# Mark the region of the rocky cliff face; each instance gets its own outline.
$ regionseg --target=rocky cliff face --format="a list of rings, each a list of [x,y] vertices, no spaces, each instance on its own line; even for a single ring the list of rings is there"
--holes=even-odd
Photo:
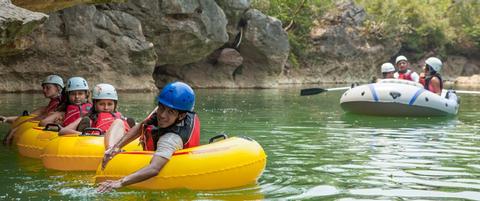
[[[67,78],[73,76],[83,76],[93,85],[102,82],[111,83],[121,90],[154,90],[173,80],[182,80],[196,87],[231,88],[263,88],[276,87],[281,84],[332,82],[364,82],[380,74],[378,66],[401,53],[401,45],[397,40],[380,38],[362,26],[368,13],[350,1],[341,1],[336,9],[317,20],[310,34],[311,46],[307,53],[307,58],[301,62],[301,67],[294,68],[287,60],[290,49],[287,33],[283,30],[281,22],[250,7],[250,0],[157,0],[47,1],[13,0],[15,4],[36,11],[44,12],[49,15],[29,11],[15,6],[8,0],[0,0],[0,91],[22,91],[39,90],[39,82],[49,74],[55,73]],[[480,73],[479,61],[453,55],[446,59],[443,73],[447,78]],[[423,63],[421,59],[412,62],[419,72]]]
[[[34,44],[27,50],[12,56],[4,56],[1,60],[0,67],[2,74],[1,80],[4,85],[0,85],[0,90],[9,91],[39,90],[39,83],[46,76],[53,73],[61,75],[65,78],[72,76],[83,76],[92,84],[104,82],[112,83],[122,89],[153,89],[150,75],[156,59],[152,43],[147,41],[143,34],[140,22],[132,16],[126,13],[113,10],[106,10],[98,9],[92,5],[88,6],[82,5],[49,14],[49,19],[45,21],[42,27],[31,33],[28,37]]]
[[[313,46],[309,53],[313,59],[307,63],[311,67],[306,69],[310,72],[306,78],[308,81],[319,82],[341,82],[347,80],[353,82],[359,82],[371,79],[372,75],[376,75],[378,70],[375,66],[379,66],[399,51],[401,46],[399,42],[390,39],[380,40],[366,32],[362,25],[365,20],[367,15],[364,9],[356,5],[350,1],[337,4],[337,9],[328,13],[321,19],[315,22],[315,25],[310,34]]]
[[[151,90],[173,80],[182,80],[196,87],[268,87],[276,85],[275,79],[280,75],[288,55],[289,48],[287,35],[283,30],[279,21],[250,8],[249,1],[226,1],[203,0],[189,1],[173,0],[159,1],[143,0],[120,3],[89,5],[78,5],[63,9],[76,3],[90,3],[99,1],[72,1],[66,2],[57,1],[57,6],[47,2],[17,1],[16,4],[50,13],[50,17],[39,22],[44,24],[26,36],[32,41],[28,47],[9,55],[1,53],[0,68],[2,73],[0,91],[19,91],[36,90],[41,79],[51,73],[59,74],[66,78],[72,76],[84,76],[92,85],[101,82],[113,83],[118,89]],[[19,39],[21,34],[15,34],[11,42]]]

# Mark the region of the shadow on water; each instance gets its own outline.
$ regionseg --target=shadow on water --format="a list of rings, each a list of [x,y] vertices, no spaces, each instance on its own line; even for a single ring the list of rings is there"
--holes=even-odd
[[[372,128],[430,128],[447,127],[451,127],[461,123],[457,116],[450,116],[428,117],[400,117],[378,116],[374,116],[362,115],[349,113],[345,113],[340,116],[340,120],[347,124],[351,128],[365,127]]]

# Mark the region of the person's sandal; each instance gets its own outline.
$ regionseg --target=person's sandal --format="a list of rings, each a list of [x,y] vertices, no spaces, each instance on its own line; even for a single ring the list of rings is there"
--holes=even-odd
[[[91,121],[89,117],[83,117],[81,121],[79,123],[77,127],[77,131],[83,132],[86,128],[90,128],[91,126]]]
[[[126,122],[127,120],[127,123],[130,127],[131,128],[136,125],[136,123],[134,119],[130,117],[127,117]]]

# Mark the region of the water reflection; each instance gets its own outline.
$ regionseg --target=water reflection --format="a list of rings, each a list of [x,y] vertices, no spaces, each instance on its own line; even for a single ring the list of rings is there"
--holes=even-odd
[[[39,160],[27,159],[19,156],[14,148],[0,147],[0,157],[2,170],[0,185],[4,186],[0,199],[52,199],[75,200],[95,199],[108,200],[153,200],[157,199],[174,200],[255,200],[261,199],[276,200],[480,200],[480,134],[480,110],[478,106],[478,97],[464,95],[458,116],[427,118],[380,117],[345,114],[341,109],[338,103],[341,93],[327,93],[316,96],[300,97],[297,90],[208,90],[196,90],[198,98],[196,107],[202,123],[202,133],[201,142],[206,143],[209,138],[221,132],[225,132],[231,136],[245,135],[257,140],[264,148],[268,156],[267,166],[257,185],[222,191],[193,191],[189,190],[147,191],[124,189],[116,192],[100,195],[95,193],[92,181],[93,173],[68,173],[44,170]],[[147,94],[122,94],[120,111],[137,119],[145,117],[154,106],[155,93]],[[8,96],[0,98],[0,102],[7,106],[6,110],[13,112],[41,102],[41,97],[24,95],[22,108],[14,103],[14,97]],[[9,128],[0,124],[0,133]]]

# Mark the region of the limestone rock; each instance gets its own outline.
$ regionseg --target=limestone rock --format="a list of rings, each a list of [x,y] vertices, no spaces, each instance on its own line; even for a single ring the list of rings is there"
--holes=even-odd
[[[4,55],[15,54],[19,53],[33,45],[33,41],[27,35],[49,18],[44,14],[30,11],[16,6],[12,4],[9,0],[0,0],[0,56]]]
[[[240,29],[242,29],[245,25],[243,20],[241,19],[243,18],[245,13],[250,7],[250,0],[216,0],[217,4],[222,8],[228,20],[227,29],[228,34],[229,38],[229,46],[233,47],[233,46],[237,45],[235,40],[238,40]]]
[[[164,65],[155,67],[154,77],[157,86],[164,86],[166,83],[180,79],[187,82],[194,87],[205,88],[236,88],[233,75],[238,67],[242,65],[244,59],[236,49],[227,48],[225,49],[220,49],[202,61],[185,65]]]
[[[31,9],[51,11],[51,16],[44,24],[42,28],[29,35],[31,47],[17,56],[8,56],[0,59],[0,68],[4,85],[0,87],[0,91],[19,91],[38,90],[40,81],[48,74],[55,73],[67,78],[71,76],[83,76],[93,85],[100,82],[109,82],[121,90],[152,89],[154,85],[151,72],[156,65],[153,75],[157,87],[163,87],[167,81],[183,80],[195,87],[275,87],[286,63],[289,51],[288,37],[279,20],[265,15],[257,10],[249,9],[250,0],[219,0],[218,4],[213,0],[132,0],[125,3],[115,4],[78,5],[71,7],[77,3],[96,3],[105,1],[56,1],[52,2],[38,1],[37,7]],[[230,48],[235,40],[239,42],[235,48]],[[64,6],[69,8],[52,12]],[[15,2],[29,4],[27,0]]]
[[[84,76],[92,85],[104,82],[109,83],[121,90],[151,90],[155,88],[151,76],[156,59],[152,43],[145,39],[140,22],[129,14],[119,11],[97,9],[95,6],[78,6],[51,14],[50,19],[46,21],[43,27],[31,35],[35,43],[34,47],[29,51],[22,54],[20,59],[16,57],[7,57],[0,61],[0,68],[3,75],[5,86],[1,86],[0,90],[9,91],[39,90],[39,83],[47,75],[53,73],[62,75],[65,79],[71,76]],[[14,76],[19,74],[23,76]]]
[[[239,47],[239,51],[243,58],[244,58],[243,65],[236,69],[234,76],[235,84],[241,87],[274,87],[278,84],[277,80],[282,72],[290,50],[287,33],[283,30],[281,22],[277,19],[266,15],[255,9],[250,9],[245,14],[246,23],[243,40]]]
[[[222,49],[219,56],[217,60],[219,65],[230,66],[234,67],[235,68],[240,66],[243,62],[243,58],[239,52],[234,49],[228,48],[224,48],[226,49]]]
[[[126,4],[109,4],[109,8],[127,12],[141,21],[144,32],[147,39],[155,44],[155,51],[158,56],[157,65],[163,65],[167,64],[178,65],[182,65],[196,62],[201,60],[223,45],[228,41],[228,37],[226,29],[227,20],[223,11],[213,0],[197,0],[191,1],[173,0],[155,1],[141,0],[135,1],[131,0]]]
[[[382,63],[386,62],[400,50],[400,44],[397,40],[372,38],[365,35],[364,29],[361,25],[365,18],[366,14],[364,9],[354,4],[353,1],[343,1],[337,5],[337,10],[326,14],[321,20],[317,21],[315,26],[312,28],[310,36],[312,40],[313,47],[309,53],[312,58],[319,58],[312,60],[310,69],[305,69],[305,71],[311,71],[307,75],[306,82],[333,82],[349,80],[354,81],[363,81],[371,79],[372,76],[379,76],[379,67]]]
[[[480,85],[480,74],[474,74],[476,75],[468,76],[461,76],[456,79],[455,84],[459,86],[466,87],[474,87],[478,88]]]
[[[120,2],[124,2],[127,0],[53,0],[55,1],[49,0],[13,0],[13,4],[17,5],[18,6],[29,10],[36,11],[44,12],[48,13],[72,7],[77,5],[86,4],[98,4],[103,3]]]

